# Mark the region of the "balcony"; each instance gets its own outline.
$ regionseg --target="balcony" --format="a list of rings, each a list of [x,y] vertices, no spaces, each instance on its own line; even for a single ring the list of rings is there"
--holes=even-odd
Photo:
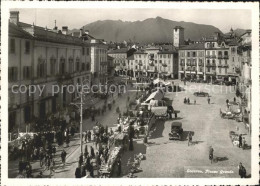
[[[224,68],[228,68],[230,66],[227,64],[223,64],[222,67]]]
[[[202,66],[203,66],[203,63],[202,62],[197,65]]]
[[[140,61],[138,64],[139,66],[143,66],[143,65]]]
[[[206,55],[206,58],[210,58],[215,59],[216,57],[216,55]]]
[[[218,58],[219,59],[223,59],[223,56],[222,55],[218,55],[217,59]]]
[[[211,64],[206,64],[206,67],[216,67],[216,66],[215,62],[214,64],[210,63]]]
[[[229,56],[228,55],[224,55],[223,58],[224,59],[229,59]]]
[[[165,63],[162,64],[163,67],[167,67],[167,64]]]

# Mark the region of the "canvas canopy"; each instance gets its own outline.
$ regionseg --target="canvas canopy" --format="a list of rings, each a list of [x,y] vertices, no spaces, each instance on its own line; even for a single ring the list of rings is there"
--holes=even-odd
[[[151,102],[149,101],[153,99],[156,100],[161,100],[164,96],[162,91],[160,90],[158,90],[150,94],[150,96],[146,99],[145,103]]]

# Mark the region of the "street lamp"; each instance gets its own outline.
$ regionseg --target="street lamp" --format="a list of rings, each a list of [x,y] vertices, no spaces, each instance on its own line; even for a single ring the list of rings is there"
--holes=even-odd
[[[83,147],[82,138],[83,132],[82,128],[83,122],[83,90],[82,86],[83,88],[83,84],[86,80],[88,81],[88,85],[89,83],[88,79],[86,79],[81,83],[81,88],[79,93],[80,95],[80,103],[69,103],[76,106],[77,106],[77,107],[80,111],[80,150],[81,154],[83,151]]]

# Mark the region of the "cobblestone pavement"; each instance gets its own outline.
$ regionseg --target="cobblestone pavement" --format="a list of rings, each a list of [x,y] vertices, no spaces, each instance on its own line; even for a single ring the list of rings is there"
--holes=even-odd
[[[239,133],[245,134],[246,140],[249,145],[251,144],[250,136],[247,131],[246,131],[242,122],[239,123],[234,120],[222,119],[219,114],[220,108],[224,109],[226,104],[226,99],[233,100],[234,93],[210,93],[211,104],[207,104],[207,97],[194,97],[192,92],[167,93],[166,97],[173,99],[173,108],[181,111],[177,119],[169,121],[158,120],[155,125],[151,134],[148,145],[144,146],[141,141],[136,141],[134,152],[130,152],[129,155],[124,156],[124,162],[126,162],[135,154],[140,152],[146,154],[146,160],[142,161],[141,164],[142,172],[136,174],[137,177],[238,177],[238,165],[241,161],[249,174],[251,173],[250,167],[251,161],[251,150],[243,150],[233,145],[229,136],[229,131],[236,131],[236,127],[239,126]],[[168,134],[170,131],[171,122],[181,122],[184,130],[184,138],[186,138],[189,131],[193,133],[193,145],[189,146],[187,139],[184,141],[172,141],[168,139]],[[188,173],[187,169],[194,170],[219,170],[230,171],[230,173],[222,174],[207,173],[197,174]],[[210,145],[214,148],[214,162],[211,164],[208,157],[208,149]],[[185,97],[190,99],[192,104],[190,106],[183,103]],[[193,86],[198,87],[206,84],[195,84],[189,84],[188,87]],[[215,89],[220,90],[222,86],[216,86]],[[196,105],[194,105],[194,99],[196,99]],[[222,88],[227,88],[223,86]]]

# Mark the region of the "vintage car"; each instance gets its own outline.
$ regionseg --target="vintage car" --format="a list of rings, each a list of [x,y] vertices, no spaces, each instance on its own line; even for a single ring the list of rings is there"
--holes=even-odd
[[[198,91],[200,92],[194,92],[194,95],[200,97],[206,97],[210,95],[206,92]]]
[[[183,132],[182,123],[178,122],[173,122],[171,125],[171,132],[169,134],[169,140],[182,140],[182,136]]]

